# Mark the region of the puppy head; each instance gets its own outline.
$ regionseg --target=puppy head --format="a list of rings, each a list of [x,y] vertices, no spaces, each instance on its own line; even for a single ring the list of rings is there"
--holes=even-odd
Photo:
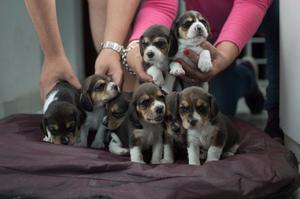
[[[179,98],[179,113],[182,120],[183,126],[186,129],[196,129],[213,123],[218,113],[218,109],[215,101],[212,95],[211,95],[202,89],[202,88],[193,86],[195,87],[190,87],[185,89],[180,93]]]
[[[82,88],[82,92],[80,98],[80,103],[83,108],[87,111],[91,112],[92,111],[94,107],[101,106],[111,100],[118,95],[120,91],[119,87],[106,76],[98,75],[92,75],[85,80]]]
[[[42,120],[42,124],[46,135],[50,134],[52,138],[52,142],[55,144],[73,145],[76,141],[79,135],[79,130],[82,123],[82,113],[77,107],[70,103],[66,102],[53,102],[49,107],[45,113]]]
[[[165,108],[164,95],[163,93],[158,86],[152,83],[144,83],[139,86],[134,93],[130,104],[130,114],[131,112],[130,118],[134,123],[135,124],[139,124],[139,121],[156,124],[162,122],[164,118],[165,114]]]
[[[129,99],[127,99],[123,96],[125,95],[119,95],[118,97],[108,103],[106,107],[107,113],[107,114],[103,119],[103,123],[107,128],[109,130],[113,130],[111,131],[118,129],[125,120],[126,119],[129,106]]]
[[[175,41],[175,37],[172,34],[166,27],[159,25],[151,25],[140,38],[140,49],[141,55],[143,58],[144,62],[152,64],[156,63],[160,63],[164,61],[170,57],[175,55],[177,48]]]
[[[172,130],[174,133],[178,134],[182,132],[183,132],[181,126],[182,126],[182,122],[180,117],[179,114],[179,94],[176,92],[170,92],[166,97],[166,113],[165,118],[164,120],[167,128]]]
[[[185,39],[183,40],[194,39],[199,38],[199,40],[206,40],[207,38],[210,34],[210,27],[208,22],[199,12],[195,11],[188,11],[178,18],[172,28],[175,34],[178,39]]]

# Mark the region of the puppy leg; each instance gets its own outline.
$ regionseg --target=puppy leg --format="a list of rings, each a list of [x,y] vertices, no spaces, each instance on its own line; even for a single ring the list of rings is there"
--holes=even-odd
[[[74,145],[79,146],[87,147],[87,141],[89,129],[87,125],[83,125],[80,130],[80,140]]]
[[[151,164],[160,164],[162,157],[162,152],[163,146],[162,139],[159,139],[157,142],[156,141],[152,147],[152,153]]]
[[[185,73],[184,69],[183,69],[181,64],[177,62],[174,62],[170,63],[170,72],[168,72],[172,75],[176,76],[185,75]]]
[[[105,147],[104,142],[104,140],[106,128],[104,125],[100,125],[100,126],[97,131],[96,135],[93,142],[91,146],[93,148],[99,148],[97,149],[103,148]]]
[[[138,146],[132,146],[134,147],[130,148],[130,157],[132,162],[140,163],[145,164],[145,162],[143,160],[143,156],[141,150],[142,149]]]
[[[200,165],[200,159],[199,154],[200,156],[199,146],[197,144],[193,143],[189,143],[187,150],[188,154],[188,161],[190,165]]]
[[[163,160],[162,158],[161,163],[172,163],[174,162],[173,151],[173,137],[169,134],[166,132],[164,132],[164,137],[163,154]],[[168,129],[167,129],[167,130],[171,131]]]
[[[200,54],[198,62],[198,67],[201,72],[206,72],[210,71],[213,65],[212,64],[210,53],[208,50],[203,50]]]
[[[213,146],[210,146],[207,153],[207,157],[206,162],[212,161],[216,161],[220,159],[223,149],[222,147],[211,145]]]
[[[162,86],[164,83],[164,78],[162,73],[160,69],[159,69],[155,66],[154,65],[152,66],[146,71],[148,75],[149,74],[152,77],[155,84],[159,86]]]
[[[119,155],[127,155],[129,153],[128,149],[122,147],[122,145],[121,141],[118,136],[114,133],[112,133],[111,136],[112,138],[109,144],[109,151],[114,154]]]
[[[229,150],[224,152],[222,155],[222,157],[226,158],[227,157],[233,156],[237,151],[239,147],[239,144],[234,144]]]

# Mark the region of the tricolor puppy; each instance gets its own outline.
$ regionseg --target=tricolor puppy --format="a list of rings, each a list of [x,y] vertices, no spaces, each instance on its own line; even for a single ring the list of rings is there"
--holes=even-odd
[[[176,54],[173,58],[173,60],[180,58],[182,59],[191,66],[193,66],[203,72],[208,72],[212,67],[211,56],[209,51],[202,48],[199,44],[206,40],[210,33],[210,27],[208,22],[199,12],[195,11],[187,11],[181,16],[177,19],[172,28],[178,43],[178,50]],[[177,76],[180,75],[184,75],[185,73],[180,63],[173,61],[170,65],[170,74]],[[199,56],[198,65],[196,65],[189,60],[184,54],[183,52],[186,48],[195,51]]]
[[[143,59],[143,64],[145,68],[146,73],[150,75],[153,79],[154,83],[159,86],[162,86],[164,83],[164,78],[165,74],[169,72],[169,58],[175,55],[177,47],[172,44],[178,44],[174,42],[175,38],[172,36],[170,31],[166,27],[159,25],[151,25],[140,38],[140,49],[141,55]]]
[[[206,162],[215,160],[219,160],[222,154],[227,155],[232,155],[236,153],[239,145],[239,133],[234,127],[229,119],[219,111],[213,97],[208,93],[199,87],[189,87],[180,92],[179,99],[179,113],[182,120],[183,127],[187,130],[188,156],[189,164],[198,165],[200,164],[200,160],[199,156],[200,152],[200,147],[207,150],[207,157]]]
[[[129,152],[129,144],[128,125],[129,121],[128,120],[129,98],[125,93],[123,93],[108,103],[106,107],[106,111],[107,115],[103,118],[103,123],[107,128],[109,132],[109,141],[108,148],[111,153],[119,155],[127,155]]]
[[[179,93],[175,92],[172,92],[167,95],[165,100],[166,104],[166,113],[164,121],[165,125],[164,138],[163,142],[164,142],[163,156],[162,163],[173,163],[174,161],[174,155],[173,151],[176,150],[186,150],[187,146],[186,140],[187,134],[187,130],[182,127],[182,123],[181,119],[179,115]]]
[[[162,138],[163,134],[163,122],[165,114],[165,110],[164,94],[156,84],[150,83],[144,83],[139,86],[134,93],[132,99],[130,103],[129,116],[130,124],[129,139],[130,153],[131,161],[135,162],[144,163],[142,151],[152,149],[151,164],[159,164],[161,160],[162,156],[162,152],[163,142]]]
[[[82,88],[82,92],[80,98],[80,103],[86,113],[86,120],[81,129],[80,139],[80,143],[79,145],[83,146],[87,146],[87,140],[88,134],[90,130],[96,130],[97,132],[94,140],[91,145],[92,148],[104,148],[104,139],[106,131],[106,127],[102,123],[103,118],[105,115],[105,104],[114,98],[119,94],[119,87],[108,78],[108,77],[100,75],[92,75],[86,79],[84,83]]]
[[[76,141],[79,136],[79,131],[80,127],[84,121],[84,113],[80,110],[79,105],[79,91],[72,86],[68,83],[64,81],[57,83],[55,87],[50,91],[46,98],[43,108],[43,115],[42,124],[45,134],[44,141],[56,144],[73,145]]]

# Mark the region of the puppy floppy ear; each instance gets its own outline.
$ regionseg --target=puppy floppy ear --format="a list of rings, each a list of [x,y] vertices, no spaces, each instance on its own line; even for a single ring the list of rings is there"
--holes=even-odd
[[[214,123],[216,120],[217,116],[219,112],[218,106],[215,99],[212,95],[209,94],[209,105],[210,109],[209,116],[211,123]]]
[[[170,31],[169,36],[169,45],[168,56],[171,57],[175,56],[178,50],[178,43],[176,33],[177,26],[176,23],[174,23]]]
[[[129,119],[134,128],[139,129],[143,128],[142,127],[142,126],[139,121],[136,109],[136,101],[132,101],[129,106]]]
[[[80,104],[83,109],[89,112],[91,112],[93,109],[93,104],[91,99],[88,93],[87,92],[87,91],[82,90],[82,92],[80,96]]]
[[[43,117],[40,124],[42,130],[44,135],[47,136],[48,136],[46,129],[47,121],[47,119]]]
[[[140,53],[143,58],[144,51],[143,44],[142,43],[144,36],[142,35],[139,40]]]
[[[73,113],[73,117],[75,118],[76,124],[77,129],[80,129],[81,126],[84,122],[84,118],[85,120],[84,114],[77,108],[76,108]]]

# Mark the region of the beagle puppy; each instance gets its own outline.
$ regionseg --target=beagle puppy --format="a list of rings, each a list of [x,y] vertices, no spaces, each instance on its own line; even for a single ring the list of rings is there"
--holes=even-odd
[[[163,143],[164,143],[162,164],[163,163],[174,163],[174,150],[183,150],[185,151],[187,147],[186,139],[187,135],[187,130],[182,127],[182,123],[181,119],[179,115],[179,94],[176,92],[172,92],[167,95],[165,100],[166,104],[166,113],[164,121],[165,125],[164,137]]]
[[[217,160],[219,160],[222,154],[229,156],[235,154],[239,146],[239,134],[229,119],[219,111],[213,96],[211,95],[202,88],[193,86],[185,89],[179,94],[179,114],[181,118],[183,126],[187,131],[188,159],[189,164],[196,165],[200,165],[200,160],[199,156],[200,152],[200,147],[207,150],[207,155],[206,162]]]
[[[174,36],[173,37],[171,33],[166,27],[159,25],[153,25],[148,28],[140,38],[140,50],[143,61],[143,63],[146,73],[150,75],[153,79],[153,80],[156,85],[161,86],[164,84],[164,77],[169,71],[169,58],[175,55],[177,48]]]
[[[112,153],[118,155],[125,155],[129,154],[129,146],[128,123],[128,113],[130,97],[128,95],[127,97],[125,93],[123,93],[111,101],[107,104],[106,109],[107,114],[103,119],[103,123],[106,127],[109,132],[108,143],[108,150]]]
[[[175,60],[179,58],[183,59],[186,63],[195,68],[197,68],[202,72],[208,72],[212,67],[211,55],[209,51],[202,48],[200,44],[207,39],[210,34],[210,27],[208,22],[199,12],[195,11],[187,11],[174,22],[172,29],[172,31],[177,39],[178,44],[178,49],[173,59],[174,60],[170,65],[170,74],[177,76],[184,75],[185,73],[184,69],[183,69],[181,64],[175,61]],[[192,62],[185,56],[183,52],[186,49],[190,49],[196,52],[199,56],[198,65],[196,65]]]
[[[84,121],[84,114],[79,107],[79,90],[78,90],[65,81],[62,81],[57,83],[53,89],[49,93],[46,98],[45,102],[43,106],[43,114],[42,123],[43,129],[45,136],[43,140],[44,141],[56,144],[73,145],[76,141],[79,136],[79,131],[80,127]]]
[[[113,82],[106,76],[98,75],[92,75],[85,80],[82,87],[82,92],[80,98],[80,103],[86,114],[86,120],[84,124],[83,124],[81,128],[80,141],[79,145],[83,146],[87,146],[87,141],[88,135],[90,130],[94,130],[97,131],[94,139],[91,145],[92,148],[104,148],[104,139],[106,131],[105,127],[102,123],[103,118],[105,115],[105,104],[107,103],[118,95],[120,91],[118,86]]]
[[[129,143],[131,162],[145,163],[144,161],[142,152],[148,149],[152,149],[151,164],[159,164],[161,160],[162,156],[162,152],[163,142],[162,138],[163,134],[163,122],[166,110],[165,105],[164,93],[160,89],[158,86],[152,83],[144,83],[139,86],[135,91],[131,100],[129,108]]]

